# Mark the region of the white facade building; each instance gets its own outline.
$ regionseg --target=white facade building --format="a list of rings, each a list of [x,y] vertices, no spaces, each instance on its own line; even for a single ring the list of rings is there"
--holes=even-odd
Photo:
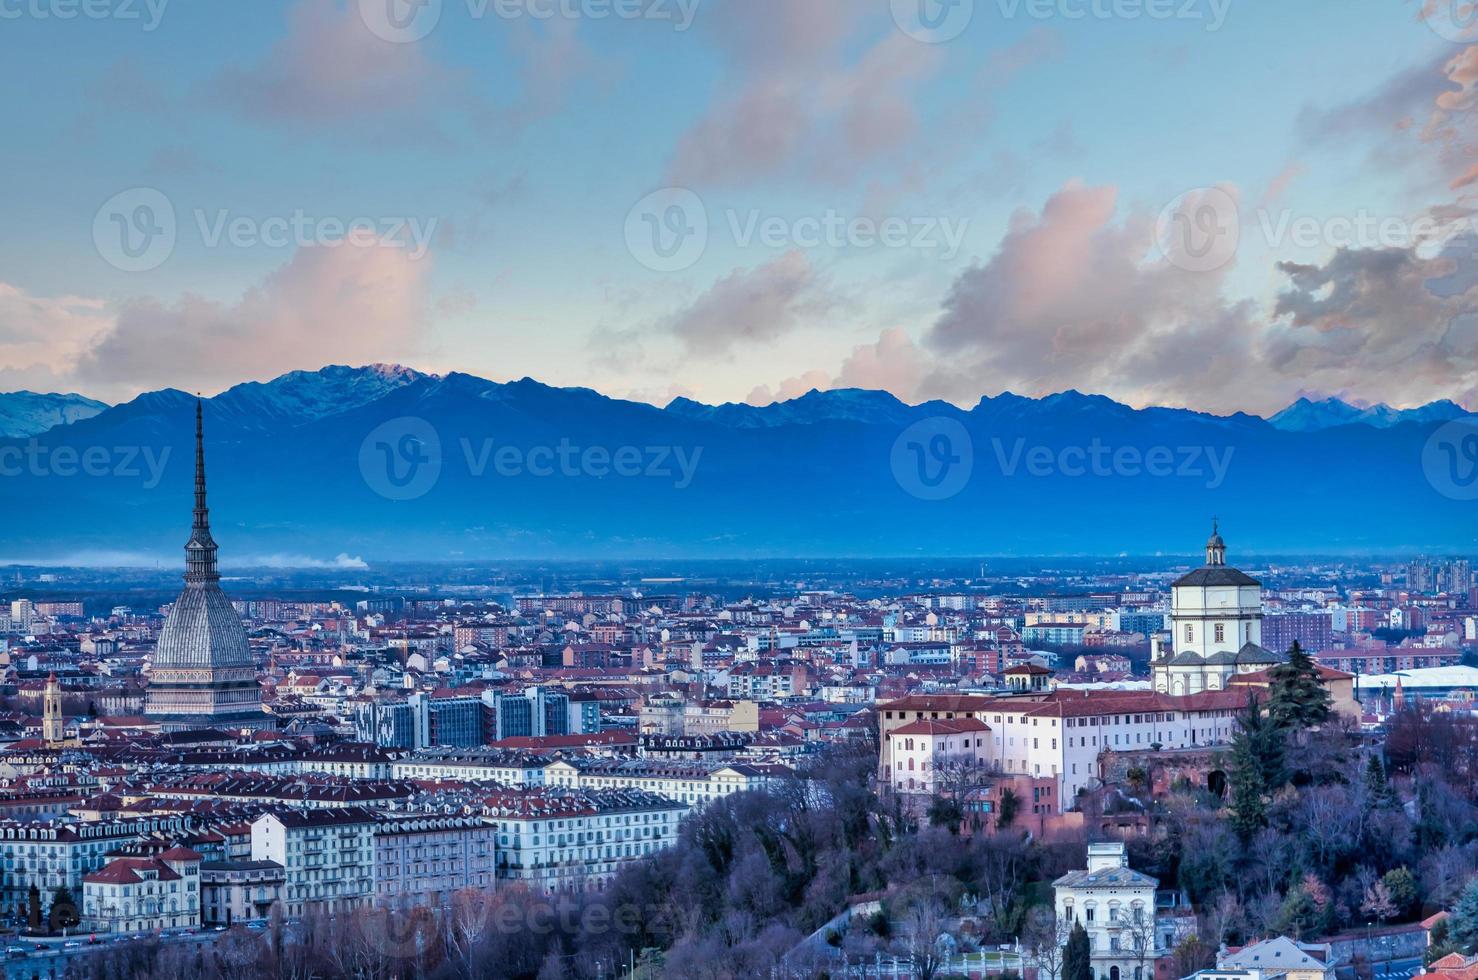
[[[932,793],[939,788],[940,773],[948,773],[951,767],[978,768],[988,765],[992,758],[991,733],[988,725],[974,718],[967,717],[947,720],[926,719],[915,721],[892,730],[887,737],[891,745],[889,778],[896,792],[907,793]]]
[[[891,782],[898,777],[899,740],[891,736],[895,730],[918,722],[972,718],[986,726],[987,753],[982,763],[1007,773],[1058,778],[1062,807],[1070,808],[1077,793],[1097,783],[1101,752],[1183,748],[1229,744],[1237,730],[1237,715],[1246,705],[1245,690],[1211,691],[1180,697],[1145,691],[1057,689],[1047,693],[1012,696],[968,695],[913,695],[878,706],[881,746],[880,775]]]
[[[185,847],[174,847],[154,857],[122,857],[83,877],[82,926],[90,931],[124,933],[199,927],[201,920],[201,855]]]
[[[483,811],[497,826],[497,877],[524,882],[552,891],[574,888],[608,879],[625,863],[665,849],[676,840],[679,824],[690,808],[673,801],[638,791],[540,791],[507,794],[486,800]]]
[[[1129,868],[1124,842],[1089,843],[1086,870],[1072,871],[1053,882],[1057,920],[1062,923],[1081,922],[1089,937],[1092,971],[1095,980],[1153,980],[1155,959],[1164,954],[1156,941],[1155,915],[1157,879]]]
[[[277,862],[286,870],[282,900],[287,917],[299,918],[313,905],[329,912],[345,911],[367,904],[374,892],[374,848],[375,814],[359,806],[329,809],[271,811],[257,818],[251,825],[252,860]]]

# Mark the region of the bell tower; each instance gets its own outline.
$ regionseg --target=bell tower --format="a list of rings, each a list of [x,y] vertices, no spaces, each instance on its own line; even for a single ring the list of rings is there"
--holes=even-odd
[[[65,724],[62,709],[62,698],[60,685],[54,671],[48,677],[44,690],[44,706],[42,732],[44,742],[49,746],[60,746],[65,740],[64,730]]]

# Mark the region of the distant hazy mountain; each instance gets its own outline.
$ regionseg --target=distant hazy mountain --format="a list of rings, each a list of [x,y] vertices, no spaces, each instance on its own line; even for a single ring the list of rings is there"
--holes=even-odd
[[[27,391],[0,394],[0,437],[27,437],[47,431],[55,426],[91,417],[107,408],[107,404],[76,394],[39,393]]]
[[[1441,468],[1464,458],[1433,451],[1429,439],[1449,412],[1408,415],[1407,424],[1288,425],[1243,414],[1223,417],[1175,409],[1134,409],[1107,398],[1071,391],[1037,399],[1002,393],[966,409],[939,402],[910,406],[886,393],[856,390],[817,392],[771,406],[707,405],[682,398],[663,408],[525,379],[501,384],[464,374],[428,375],[389,365],[293,373],[264,384],[244,384],[206,401],[211,515],[224,560],[432,559],[1198,553],[1216,514],[1234,556],[1254,551],[1354,551],[1417,548],[1472,549],[1477,523],[1461,482]],[[189,523],[193,397],[165,389],[36,436],[45,452],[3,479],[9,521],[0,522],[0,557],[62,559],[81,554],[135,555],[177,563]]]
[[[1332,396],[1318,401],[1302,398],[1270,418],[1272,425],[1287,431],[1310,432],[1343,425],[1358,424],[1384,428],[1407,422],[1441,422],[1463,417],[1471,414],[1450,400],[1439,400],[1414,409],[1394,409],[1387,405],[1355,406]]]

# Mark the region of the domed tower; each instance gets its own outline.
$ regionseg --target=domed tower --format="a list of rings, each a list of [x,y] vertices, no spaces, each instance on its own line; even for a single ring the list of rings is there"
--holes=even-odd
[[[1234,674],[1260,669],[1279,660],[1261,646],[1261,582],[1226,564],[1226,545],[1214,519],[1212,533],[1205,545],[1206,564],[1173,581],[1170,623],[1172,651],[1152,663],[1155,690],[1176,695],[1223,689]]]
[[[158,638],[146,693],[145,714],[168,731],[212,727],[231,730],[273,728],[272,719],[263,712],[256,670],[242,622],[218,582],[217,547],[209,527],[203,448],[203,405],[197,399],[194,510],[191,533],[186,546],[185,588],[173,605]]]

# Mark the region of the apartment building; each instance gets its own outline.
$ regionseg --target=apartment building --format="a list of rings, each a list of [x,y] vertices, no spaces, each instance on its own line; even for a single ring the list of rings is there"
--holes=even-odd
[[[552,763],[545,768],[544,785],[580,790],[636,790],[668,798],[691,807],[697,807],[733,793],[763,788],[790,775],[792,770],[780,765],[737,763],[720,765],[684,764],[639,760],[571,758]]]
[[[609,879],[623,864],[669,847],[675,841],[681,820],[690,810],[683,804],[639,790],[575,790],[549,789],[498,794],[485,800],[482,811],[497,827],[497,878],[521,881],[553,892]]]
[[[207,925],[230,925],[264,919],[270,914],[271,907],[281,900],[286,881],[286,869],[275,861],[240,859],[236,860],[206,860],[200,866],[202,920]]]
[[[454,780],[476,782],[496,782],[515,787],[534,787],[543,785],[545,770],[550,761],[549,757],[504,749],[480,747],[465,749],[436,749],[419,752],[391,763],[392,776],[398,780]]]
[[[263,814],[251,823],[252,860],[276,862],[286,870],[283,891],[284,912],[291,918],[299,918],[313,905],[329,913],[346,911],[368,903],[374,894],[375,830],[377,823],[374,812],[359,806],[329,809],[282,809]]]
[[[495,878],[496,829],[488,818],[422,814],[408,815],[379,815],[374,832],[374,901],[390,906],[411,905],[437,907],[446,905],[454,893],[466,888],[492,889]]]
[[[43,896],[50,896],[59,888],[66,887],[74,896],[83,893],[83,876],[104,867],[108,853],[141,837],[156,835],[178,838],[187,834],[193,829],[190,819],[182,816],[170,816],[95,821],[59,819],[30,822],[6,821],[0,824],[0,906],[13,909],[25,900],[33,884]]]

